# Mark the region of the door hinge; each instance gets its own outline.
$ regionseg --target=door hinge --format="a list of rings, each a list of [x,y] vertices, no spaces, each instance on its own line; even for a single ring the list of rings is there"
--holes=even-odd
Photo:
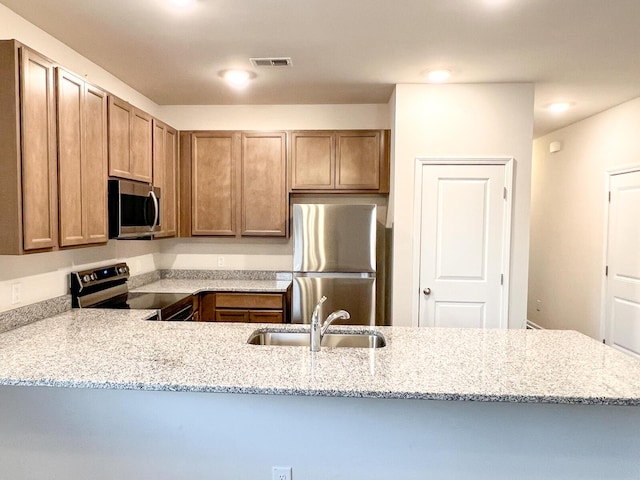
[[[608,276],[608,264],[605,268],[605,276]]]
[[[611,200],[611,196],[612,198],[611,191],[609,191],[608,194],[608,201],[610,204]]]
[[[501,274],[500,279],[500,285],[503,285],[504,283],[504,274]]]
[[[504,187],[503,192],[503,197],[506,201],[507,197],[507,189],[508,188]]]

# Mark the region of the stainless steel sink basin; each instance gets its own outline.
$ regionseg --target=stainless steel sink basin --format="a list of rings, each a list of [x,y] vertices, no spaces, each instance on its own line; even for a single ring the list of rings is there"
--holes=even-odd
[[[386,340],[382,334],[377,333],[328,333],[323,336],[321,346],[335,348],[381,348],[386,346]],[[252,333],[247,343],[255,345],[296,346],[304,346],[309,347],[310,341],[310,334],[307,332],[282,332],[260,331],[259,330]]]

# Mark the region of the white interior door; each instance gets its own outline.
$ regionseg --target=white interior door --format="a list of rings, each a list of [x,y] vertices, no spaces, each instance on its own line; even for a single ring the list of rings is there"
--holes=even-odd
[[[507,284],[510,235],[510,203],[511,167],[504,164],[458,164],[452,165],[422,164],[419,198],[420,220],[419,326],[442,327],[507,328],[508,291]]]
[[[605,339],[608,344],[633,355],[640,357],[640,171],[611,175],[610,182],[610,191],[607,263],[608,267],[606,305]]]

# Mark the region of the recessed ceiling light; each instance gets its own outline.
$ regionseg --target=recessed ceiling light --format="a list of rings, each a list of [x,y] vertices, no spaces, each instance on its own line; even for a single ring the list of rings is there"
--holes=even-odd
[[[256,73],[245,70],[233,69],[228,70],[222,70],[219,74],[226,82],[235,88],[244,88],[248,85],[250,81],[256,77]]]
[[[186,8],[191,6],[195,4],[196,0],[167,0],[170,5],[181,8]]]
[[[430,70],[424,74],[428,82],[433,83],[441,83],[445,82],[449,79],[451,75],[451,71],[447,69],[438,69],[436,70]]]
[[[548,111],[555,113],[561,113],[567,111],[572,105],[571,103],[567,102],[556,102],[549,104],[546,108]]]

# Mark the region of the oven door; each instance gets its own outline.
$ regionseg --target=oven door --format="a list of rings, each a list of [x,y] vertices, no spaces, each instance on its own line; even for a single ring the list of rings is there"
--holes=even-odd
[[[154,232],[158,230],[160,225],[161,199],[161,193],[159,188],[140,183],[121,180],[110,179],[108,184],[109,200],[109,237],[119,239],[129,239],[152,238]]]
[[[193,295],[188,297],[161,310],[158,315],[158,320],[167,321],[193,321],[195,312]]]

